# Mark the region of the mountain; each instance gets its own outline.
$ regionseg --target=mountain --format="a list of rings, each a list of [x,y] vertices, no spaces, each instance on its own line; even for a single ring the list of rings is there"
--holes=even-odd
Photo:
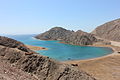
[[[90,45],[97,41],[97,40],[94,36],[93,34],[87,33],[80,30],[76,31],[76,32],[64,29],[64,28],[59,27],[55,27],[51,29],[50,30],[36,36],[35,38],[43,40],[59,40],[66,43],[76,45]]]
[[[59,27],[55,27],[53,28],[48,31],[47,31],[44,33],[37,35],[35,38],[43,40],[63,40],[67,38],[65,37],[67,37],[73,33],[72,31],[64,29],[64,28]]]
[[[117,19],[106,23],[102,25],[97,27],[92,33],[93,34],[94,34],[99,37],[102,38],[109,40],[116,41],[120,41],[120,19]]]
[[[49,57],[44,56],[40,55],[37,53],[33,51],[32,51],[28,48],[22,43],[12,39],[5,37],[0,36],[0,80],[97,80],[85,72],[77,69],[75,66],[62,63],[59,62],[49,58]]]
[[[92,34],[84,32],[80,30],[79,30],[75,32],[70,35],[69,38],[68,38],[65,40],[63,41],[66,43],[76,45],[91,45],[96,42],[97,42],[97,40]]]

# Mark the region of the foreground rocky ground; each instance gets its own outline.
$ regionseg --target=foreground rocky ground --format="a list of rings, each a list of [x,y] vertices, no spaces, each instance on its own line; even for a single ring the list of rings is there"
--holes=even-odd
[[[5,62],[5,61],[0,59],[0,80],[39,80],[36,78],[37,77],[33,75],[23,71],[22,70],[17,68],[13,65],[9,64],[11,63]]]
[[[28,48],[23,44],[22,43],[12,39],[4,37],[0,37],[0,80],[96,80],[96,79],[92,77],[92,76],[81,70],[79,70],[73,66],[71,65],[61,63],[49,58],[49,57],[42,56],[34,52]]]

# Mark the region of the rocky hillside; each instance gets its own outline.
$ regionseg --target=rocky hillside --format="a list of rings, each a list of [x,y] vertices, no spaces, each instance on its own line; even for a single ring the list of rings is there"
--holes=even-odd
[[[37,35],[35,38],[43,40],[65,40],[66,38],[67,37],[72,34],[72,31],[64,29],[64,28],[59,27],[55,27],[53,28],[48,31],[47,31],[44,33]]]
[[[5,37],[0,36],[0,45],[11,48],[16,48],[25,52],[33,52],[33,51],[29,49],[22,43],[13,39],[12,39]]]
[[[75,32],[70,35],[69,38],[68,38],[65,40],[63,41],[66,43],[76,45],[91,45],[96,42],[97,42],[97,39],[91,34],[84,32],[80,30],[79,30]]]
[[[61,63],[49,58],[49,57],[42,56],[34,52],[29,49],[23,44],[22,43],[12,39],[4,37],[0,37],[0,80],[95,80],[94,78],[85,72],[80,70],[77,70],[77,68],[71,65],[69,65]]]
[[[93,34],[97,35],[98,37],[110,40],[116,41],[120,41],[120,19],[116,19],[118,20],[114,20],[106,23],[102,25],[97,27],[92,33]]]
[[[46,32],[36,36],[37,39],[46,40],[61,40],[61,41],[69,44],[78,45],[90,45],[97,41],[97,39],[91,34],[84,32],[80,30],[76,31],[76,32],[64,29],[65,28],[58,27],[54,27],[56,28],[53,28]]]

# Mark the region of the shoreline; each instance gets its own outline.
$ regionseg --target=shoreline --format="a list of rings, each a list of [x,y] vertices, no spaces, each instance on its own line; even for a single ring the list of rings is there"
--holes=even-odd
[[[29,49],[37,51],[42,50],[48,50],[48,48],[40,47],[38,46],[26,45]]]
[[[115,45],[112,44],[112,42],[117,43],[114,41],[111,41],[111,45],[102,45],[104,44],[100,45],[102,44],[98,45],[100,44],[96,45],[97,44],[91,45],[86,45],[89,47],[101,47],[106,48],[104,47],[109,48],[113,51],[113,52],[109,54],[99,57],[87,59],[81,60],[72,60],[64,61],[60,61],[64,63],[65,61],[65,63],[68,62],[75,62],[73,61],[77,62],[75,61],[80,61],[93,60],[100,59],[105,57],[112,56],[120,53],[118,53],[120,50],[120,45],[119,47]],[[34,50],[49,50],[47,48],[35,46],[27,45],[30,49]],[[69,43],[59,42],[57,43],[67,44]],[[34,37],[32,37],[34,39],[39,40],[41,40]],[[120,43],[120,42],[117,42],[118,43]],[[79,46],[79,45],[78,44],[78,46]],[[35,49],[35,48],[36,48],[37,49]]]
[[[118,55],[120,55],[118,52],[120,52],[120,46],[116,46],[112,44],[112,40],[111,43],[111,45],[87,45],[90,47],[101,47],[105,48],[103,47],[110,48],[113,52],[112,53],[99,57],[87,59],[81,60],[72,60],[64,61],[60,61],[63,63],[72,63],[76,62],[87,61],[96,60],[104,58],[111,56]],[[68,43],[60,42],[59,43],[67,44]],[[119,41],[118,43],[120,43]]]

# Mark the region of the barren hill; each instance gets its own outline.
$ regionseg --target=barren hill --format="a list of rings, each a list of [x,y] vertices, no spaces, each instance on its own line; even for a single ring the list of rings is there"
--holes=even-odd
[[[36,36],[37,39],[46,40],[59,40],[66,43],[76,45],[91,45],[98,40],[92,35],[92,34],[84,32],[80,30],[76,31],[76,32],[64,29],[65,28],[58,27],[57,27],[50,29],[50,30]]]
[[[92,33],[93,34],[94,34],[99,37],[102,38],[115,41],[120,41],[120,19],[117,19],[106,23],[102,25],[97,27]]]

